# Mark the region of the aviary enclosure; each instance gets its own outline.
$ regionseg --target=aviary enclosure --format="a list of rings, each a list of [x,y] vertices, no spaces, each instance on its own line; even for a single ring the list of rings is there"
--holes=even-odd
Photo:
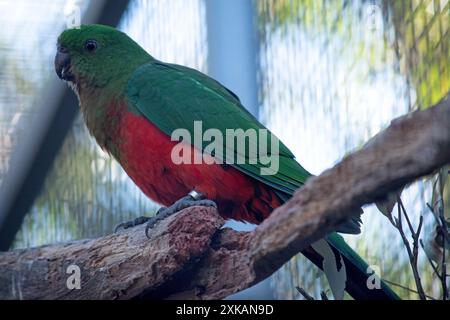
[[[111,1],[103,7],[94,1],[48,0],[36,2],[29,0],[0,0],[0,184],[4,199],[11,186],[4,183],[14,166],[22,164],[15,151],[25,145],[33,145],[34,135],[28,131],[38,119],[45,118],[40,108],[43,96],[58,99],[59,92],[52,96],[47,84],[57,82],[53,64],[57,37],[67,26],[69,14],[77,7],[83,19],[93,22],[105,21],[125,32],[155,57],[163,61],[189,66],[212,76],[236,93],[248,110],[283,141],[303,166],[316,176],[339,163],[344,157],[361,148],[378,133],[388,127],[393,119],[412,112],[427,110],[445,99],[450,91],[450,0],[358,0],[350,1],[276,0],[234,1],[216,0],[155,0]],[[100,149],[88,132],[78,111],[73,106],[63,112],[70,113],[64,127],[54,131],[62,139],[53,141],[57,148],[42,146],[43,155],[34,160],[43,162],[43,178],[35,177],[29,172],[14,177],[32,184],[30,189],[21,184],[10,207],[0,204],[0,218],[12,211],[23,211],[24,218],[6,251],[88,238],[95,238],[110,234],[119,222],[155,213],[160,206],[147,198],[131,180],[117,162]],[[448,277],[445,270],[449,254],[450,182],[448,161],[445,166],[391,194],[392,209],[372,204],[363,206],[362,234],[343,236],[347,242],[401,299],[448,299]],[[336,284],[329,280],[321,270],[299,254],[292,258],[261,284],[231,296],[231,298],[254,299],[262,298],[290,300],[332,298]],[[226,225],[239,231],[253,230],[256,226],[230,220]],[[381,159],[390,155],[377,154]],[[343,298],[352,299],[346,292]]]

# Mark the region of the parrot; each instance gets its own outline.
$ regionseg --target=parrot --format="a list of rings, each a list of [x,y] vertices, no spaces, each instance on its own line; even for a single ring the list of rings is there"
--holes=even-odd
[[[198,163],[174,163],[173,150],[182,142],[186,150],[214,159],[220,157],[213,152],[207,153],[206,142],[195,143],[171,139],[175,130],[183,128],[193,135],[196,120],[200,121],[204,129],[215,129],[224,134],[230,129],[255,130],[267,130],[270,141],[278,138],[245,109],[237,95],[212,78],[201,72],[185,66],[162,62],[152,56],[124,32],[110,26],[93,24],[65,30],[58,37],[54,65],[57,76],[68,84],[77,96],[83,119],[89,131],[99,146],[117,160],[127,174],[146,196],[162,206],[154,217],[141,217],[118,226],[128,228],[146,222],[146,234],[160,220],[190,206],[215,206],[222,218],[259,224],[277,208],[290,199],[296,190],[302,187],[311,174],[299,164],[292,153],[283,143],[279,142],[278,149],[269,149],[270,156],[278,156],[278,169],[270,174],[262,174],[262,163],[255,161],[234,162],[206,161]],[[326,236],[324,240],[336,257],[337,265],[345,264],[345,289],[354,299],[399,299],[396,295],[383,281],[380,290],[368,290],[368,265],[345,241],[337,232],[355,234],[360,232],[360,218],[358,213]],[[324,257],[311,246],[301,252],[318,267],[323,269]]]

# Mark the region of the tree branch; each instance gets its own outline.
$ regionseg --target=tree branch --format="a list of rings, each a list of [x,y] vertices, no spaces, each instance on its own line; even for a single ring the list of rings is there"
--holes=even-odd
[[[86,240],[22,250],[0,253],[0,298],[45,298],[126,299],[134,297],[183,298],[201,299],[222,298],[251,286],[272,274],[293,256],[313,242],[323,237],[364,205],[382,199],[388,192],[395,191],[418,178],[429,174],[446,164],[450,163],[450,100],[446,99],[436,106],[425,111],[413,113],[395,120],[385,131],[379,134],[360,150],[348,156],[333,168],[309,180],[286,204],[279,208],[253,232],[239,232],[229,229],[220,229],[224,222],[213,209],[197,208],[186,209],[158,224],[152,232],[150,239],[146,238],[142,227],[92,240]],[[81,270],[81,289],[67,289],[67,266],[77,264]]]

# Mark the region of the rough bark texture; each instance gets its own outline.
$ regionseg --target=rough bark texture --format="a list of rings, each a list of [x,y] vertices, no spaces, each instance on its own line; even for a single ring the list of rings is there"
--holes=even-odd
[[[108,235],[102,238],[50,245],[30,249],[9,251],[0,255],[0,298],[19,299],[129,299],[141,294],[144,289],[156,291],[194,266],[209,247],[213,236],[224,222],[220,217],[209,209],[198,207],[186,209],[176,215],[163,221],[151,233],[150,238],[146,238],[144,224],[126,232]],[[68,290],[66,282],[70,275],[65,272],[71,264],[80,267],[81,289]]]
[[[437,106],[422,112],[415,112],[392,122],[389,128],[375,137],[365,147],[342,160],[339,164],[307,182],[303,188],[297,192],[291,200],[277,210],[253,232],[248,233],[219,228],[225,223],[214,209],[198,208],[186,209],[155,226],[150,239],[145,238],[143,227],[138,227],[120,234],[115,234],[100,238],[1,253],[0,258],[0,298],[42,298],[125,299],[136,297],[208,299],[213,298],[222,298],[248,287],[266,278],[292,257],[308,245],[322,237],[363,205],[382,199],[387,192],[396,190],[420,177],[428,174],[450,162],[450,100],[446,99]],[[81,290],[68,290],[66,286],[66,269],[71,263],[81,267]]]

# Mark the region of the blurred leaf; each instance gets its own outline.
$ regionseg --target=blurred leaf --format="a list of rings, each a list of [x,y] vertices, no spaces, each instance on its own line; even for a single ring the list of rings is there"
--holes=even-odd
[[[403,190],[403,188],[399,190],[400,191],[389,193],[385,198],[385,199],[377,201],[375,204],[379,211],[384,215],[390,220],[392,220],[392,212],[397,202],[398,197],[400,197]]]

